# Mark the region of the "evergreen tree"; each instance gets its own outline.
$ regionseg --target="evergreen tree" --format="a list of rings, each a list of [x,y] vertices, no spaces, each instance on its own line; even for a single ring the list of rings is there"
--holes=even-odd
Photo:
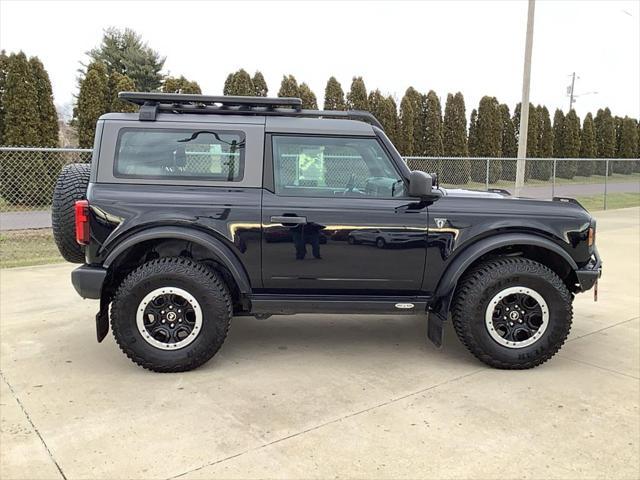
[[[564,114],[561,109],[556,109],[554,116],[553,127],[553,134],[554,138],[553,149],[553,154],[554,158],[564,158],[563,143],[563,137],[564,123],[565,119]]]
[[[500,104],[499,106],[501,119],[501,145],[502,157],[513,159],[517,157],[517,141],[515,128],[510,114],[509,107],[505,104]],[[502,160],[502,179],[515,180],[516,166],[517,160]]]
[[[116,28],[105,29],[102,41],[100,46],[87,52],[93,63],[101,63],[105,65],[108,74],[115,72],[125,75],[132,79],[138,90],[145,92],[157,90],[161,86],[162,80],[161,70],[166,59],[149,47],[135,31],[128,29],[120,30]]]
[[[426,129],[425,121],[426,105],[426,97],[410,86],[405,93],[405,96],[411,103],[414,118],[412,147],[413,151],[413,155],[420,156],[425,156],[427,151],[425,131]]]
[[[278,93],[278,97],[294,97],[292,98],[300,97],[299,87],[297,81],[293,75],[289,75],[287,76],[283,76],[280,89]]]
[[[443,154],[448,157],[469,157],[467,138],[466,117],[464,98],[461,92],[458,92],[454,95],[448,93],[445,109],[443,124]],[[468,182],[470,166],[470,161],[465,158],[457,160],[442,170],[442,183],[459,184],[463,184]]]
[[[537,131],[537,158],[553,158],[553,149],[554,135],[549,112],[546,106],[537,105],[536,109]],[[550,180],[553,170],[553,162],[548,160],[534,160],[531,164],[530,172],[532,177],[540,180]]]
[[[385,104],[385,97],[381,93],[379,89],[369,92],[368,98],[369,112],[373,114],[380,122],[384,114]]]
[[[121,100],[118,97],[119,92],[135,91],[135,86],[132,79],[116,72],[113,72],[108,78],[109,94],[109,98],[107,110],[110,112],[133,112],[137,111],[137,107],[133,104],[129,102]],[[169,86],[171,86],[171,82],[169,82]],[[166,84],[166,78],[165,80],[165,86]]]
[[[469,128],[468,143],[469,156],[473,158],[478,157],[477,148],[478,143],[477,138],[477,110],[473,109],[470,116]]]
[[[96,124],[98,118],[109,110],[109,93],[107,71],[104,65],[100,63],[94,62],[88,66],[87,72],[84,78],[81,82],[77,102],[76,112],[77,120],[79,146],[82,148],[90,148],[93,146]]]
[[[3,139],[4,145],[15,146],[39,146],[41,141],[40,129],[40,114],[38,106],[38,91],[29,61],[23,52],[9,55],[3,98],[5,113]],[[7,202],[14,205],[23,205],[39,203],[43,200],[44,186],[41,181],[45,176],[46,166],[41,155],[34,154],[27,163],[9,162],[0,167],[0,196]]]
[[[229,91],[228,95],[243,96],[254,96],[255,90],[251,77],[248,72],[243,69],[241,69],[234,73],[229,87]]]
[[[344,95],[344,93],[340,84],[335,77],[331,76],[328,81],[325,89],[324,106],[324,110],[346,110],[346,105]]]
[[[26,56],[22,51],[17,54],[11,54],[8,59],[5,90],[3,97],[4,109],[4,122],[3,143],[10,146],[34,146],[40,143],[39,125],[40,121],[37,105],[38,92],[33,80],[29,63]]]
[[[318,110],[317,100],[315,95],[307,84],[303,82],[299,87],[299,95],[302,101],[302,108],[307,109]]]
[[[266,97],[268,93],[268,87],[263,75],[260,71],[256,71],[252,80],[254,88],[254,96]]]
[[[38,121],[39,141],[33,146],[46,147],[58,147],[58,121],[57,114],[54,103],[52,89],[49,76],[42,63],[36,56],[29,59],[32,80],[36,90],[36,98],[35,100],[38,111],[39,123]]]
[[[384,102],[381,117],[379,120],[383,126],[383,129],[394,145],[398,145],[400,141],[400,126],[396,102],[390,95],[384,99]]]
[[[495,97],[485,96],[480,100],[475,129],[476,138],[474,147],[476,151],[476,156],[495,158],[501,156],[501,135],[502,125],[499,104]],[[483,162],[476,161],[472,163],[471,174],[472,179],[479,182],[485,182],[486,178],[486,164]],[[494,183],[501,177],[502,166],[500,161],[495,160],[489,161],[489,183]]]
[[[399,137],[400,141],[398,145],[400,152],[403,156],[414,156],[414,127],[416,122],[415,118],[415,114],[413,109],[412,100],[405,94],[401,101],[399,118],[400,128],[400,132]]]
[[[440,101],[436,93],[432,90],[426,95],[425,104],[425,155],[432,157],[439,157],[443,155],[443,126],[442,111]]]
[[[578,158],[580,154],[580,121],[575,111],[573,109],[565,116],[562,132],[561,143],[563,158]],[[571,179],[577,174],[577,161],[564,160],[557,163],[556,171],[557,177]]]
[[[615,138],[615,152],[614,156],[617,158],[620,158],[620,152],[621,138],[623,118],[618,116],[613,116],[614,120]]]
[[[610,108],[599,109],[594,120],[597,157],[605,159],[615,157],[616,149],[616,136],[614,120],[609,109]],[[598,162],[597,171],[598,175],[605,175],[606,162]],[[606,175],[610,175],[612,171],[610,167]]]
[[[527,141],[526,158],[539,158],[539,150],[538,145],[540,134],[540,122],[539,113],[535,106],[530,103],[529,106],[529,115],[527,135]],[[520,130],[521,106],[519,102],[514,110],[513,125],[519,143]]]
[[[228,96],[226,95],[231,95],[231,86],[234,78],[235,72],[234,73],[230,73],[226,78],[223,89],[223,95]]]
[[[6,88],[6,78],[9,65],[9,58],[4,50],[1,50],[0,53],[0,145],[4,145],[3,137],[4,127],[4,120],[5,110],[4,95]]]
[[[592,114],[588,113],[584,118],[583,125],[581,132],[580,158],[587,159],[596,158],[597,153],[596,149],[595,128]],[[584,176],[589,176],[593,174],[595,165],[593,161],[582,160],[578,162],[577,175]]]
[[[640,172],[640,121],[639,119],[637,122],[636,120],[636,127],[638,142],[636,152],[636,158],[639,159],[639,160],[635,162],[634,167],[634,172]]]
[[[183,76],[175,77],[168,76],[164,78],[162,87],[162,91],[166,93],[196,94],[203,94],[199,85],[196,81],[190,81]]]
[[[619,158],[635,158],[637,145],[638,145],[638,130],[634,119],[625,116],[622,120],[620,139],[620,145],[618,155]],[[635,162],[623,161],[614,162],[614,172],[624,174],[631,174],[634,170]]]
[[[357,110],[368,111],[369,109],[367,93],[366,87],[362,77],[353,77],[351,88],[347,95],[347,108],[350,110]]]

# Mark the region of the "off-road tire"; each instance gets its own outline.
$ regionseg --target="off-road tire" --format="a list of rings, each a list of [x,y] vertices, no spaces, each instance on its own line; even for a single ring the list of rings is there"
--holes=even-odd
[[[89,182],[90,164],[69,164],[64,167],[58,177],[54,188],[52,204],[52,223],[54,239],[60,253],[65,260],[72,263],[84,263],[85,259],[84,247],[76,243],[75,226],[75,202],[86,198],[87,187]]]
[[[221,347],[226,337],[232,316],[232,300],[227,287],[218,273],[204,265],[183,257],[169,257],[150,261],[140,266],[129,274],[123,281],[116,292],[111,308],[111,327],[116,342],[121,349],[132,361],[146,369],[158,372],[182,372],[191,370],[203,364],[213,357]],[[155,289],[168,286],[176,287],[185,290],[195,297],[200,306],[203,317],[202,329],[193,342],[177,350],[162,350],[148,343],[142,336],[136,325],[136,311],[141,301],[147,294]]]
[[[537,262],[522,257],[498,257],[480,263],[465,274],[459,283],[455,295],[452,310],[453,324],[458,337],[471,353],[483,362],[492,367],[502,369],[527,369],[540,365],[555,355],[564,343],[570,331],[572,320],[572,295],[558,275],[547,267]],[[523,286],[533,289],[543,297],[549,308],[549,322],[545,332],[533,344],[520,348],[510,348],[502,345],[492,338],[485,325],[485,312],[490,301],[498,292],[512,286]]]

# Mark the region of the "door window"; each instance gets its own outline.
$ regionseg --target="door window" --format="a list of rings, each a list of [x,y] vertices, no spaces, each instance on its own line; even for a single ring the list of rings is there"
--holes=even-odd
[[[275,191],[277,195],[323,197],[347,196],[352,197],[374,197],[387,198],[405,196],[405,187],[402,178],[394,167],[393,163],[376,139],[372,138],[278,136],[273,136],[273,152]]]

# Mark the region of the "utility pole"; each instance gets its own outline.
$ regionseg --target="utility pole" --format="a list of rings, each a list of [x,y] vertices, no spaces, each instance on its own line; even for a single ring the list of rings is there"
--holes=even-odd
[[[572,79],[571,84],[569,88],[569,95],[570,99],[569,108],[569,112],[570,110],[571,112],[574,101],[574,90],[576,75],[574,71],[572,74]]]
[[[516,168],[515,195],[519,197],[523,187],[526,165],[528,124],[529,114],[529,99],[531,68],[535,6],[535,0],[528,0],[528,6],[527,27],[526,36],[524,64],[521,110],[519,134],[518,157]]]

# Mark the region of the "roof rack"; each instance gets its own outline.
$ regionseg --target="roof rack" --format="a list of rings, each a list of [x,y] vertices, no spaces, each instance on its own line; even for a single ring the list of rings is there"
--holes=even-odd
[[[118,98],[140,106],[138,118],[142,121],[155,121],[158,111],[167,111],[177,113],[219,114],[274,116],[324,118],[340,118],[364,121],[382,129],[382,125],[371,113],[362,111],[336,111],[310,110],[302,109],[302,102],[301,98],[281,97],[221,96],[211,96],[192,94],[159,93],[151,92],[119,92]]]

